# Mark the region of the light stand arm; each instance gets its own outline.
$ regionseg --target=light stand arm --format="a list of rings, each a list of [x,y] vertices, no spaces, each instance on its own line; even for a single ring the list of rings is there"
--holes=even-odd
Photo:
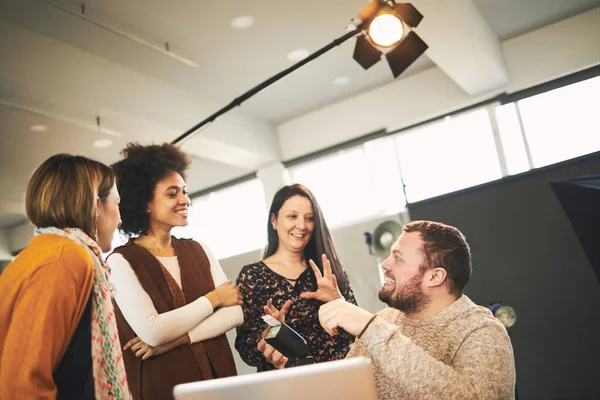
[[[362,26],[358,26],[355,30],[351,31],[340,37],[334,40],[329,44],[318,50],[307,57],[256,86],[235,99],[229,104],[194,126],[172,141],[171,144],[176,144],[198,131],[203,126],[214,121],[218,117],[224,114],[235,107],[240,105],[245,101],[262,90],[299,68],[320,56],[335,47],[341,44],[362,31]]]

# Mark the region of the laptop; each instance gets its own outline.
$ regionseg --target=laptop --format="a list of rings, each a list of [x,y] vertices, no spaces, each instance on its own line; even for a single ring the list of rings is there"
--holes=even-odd
[[[174,390],[175,400],[229,400],[248,399],[271,400],[346,400],[350,399],[373,400],[377,399],[372,369],[371,360],[363,357],[359,357],[285,369],[197,382],[175,385]]]

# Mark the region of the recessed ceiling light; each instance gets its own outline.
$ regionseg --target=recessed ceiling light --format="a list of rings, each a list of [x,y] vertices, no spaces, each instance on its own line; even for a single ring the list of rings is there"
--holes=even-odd
[[[29,129],[34,132],[43,132],[48,130],[48,128],[46,125],[40,124],[32,124]]]
[[[309,51],[305,49],[296,49],[287,54],[287,56],[288,60],[293,61],[299,61],[304,59],[310,55]]]
[[[246,29],[254,25],[254,18],[250,16],[240,16],[233,19],[230,24],[233,29],[241,30]]]
[[[332,83],[336,86],[342,86],[347,84],[350,80],[347,76],[339,76],[335,78]]]
[[[106,148],[112,145],[112,141],[109,139],[99,139],[95,141],[94,141],[93,145],[97,148]]]

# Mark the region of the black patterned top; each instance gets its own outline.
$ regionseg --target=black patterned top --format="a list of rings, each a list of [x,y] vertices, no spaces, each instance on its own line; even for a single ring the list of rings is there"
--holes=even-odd
[[[307,341],[310,351],[316,362],[335,360],[345,358],[355,337],[340,329],[340,334],[332,337],[319,325],[318,310],[323,303],[315,299],[300,299],[300,293],[317,289],[316,279],[310,266],[301,273],[293,287],[286,279],[269,268],[262,261],[243,267],[236,281],[243,298],[244,323],[237,328],[235,347],[246,364],[257,367],[257,372],[274,369],[273,365],[269,363],[257,349],[261,334],[267,326],[261,317],[265,314],[263,308],[271,298],[274,306],[280,309],[289,298],[293,302],[286,315],[286,323]],[[351,303],[356,304],[356,300],[349,285],[344,296]]]

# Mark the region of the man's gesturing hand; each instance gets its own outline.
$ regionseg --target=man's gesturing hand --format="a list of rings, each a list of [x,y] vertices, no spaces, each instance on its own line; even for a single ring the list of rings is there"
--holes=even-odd
[[[341,299],[337,299],[321,306],[319,310],[319,321],[326,332],[333,336],[338,333],[338,327],[342,328],[352,335],[359,335],[363,329],[367,324],[373,318],[373,314]]]

